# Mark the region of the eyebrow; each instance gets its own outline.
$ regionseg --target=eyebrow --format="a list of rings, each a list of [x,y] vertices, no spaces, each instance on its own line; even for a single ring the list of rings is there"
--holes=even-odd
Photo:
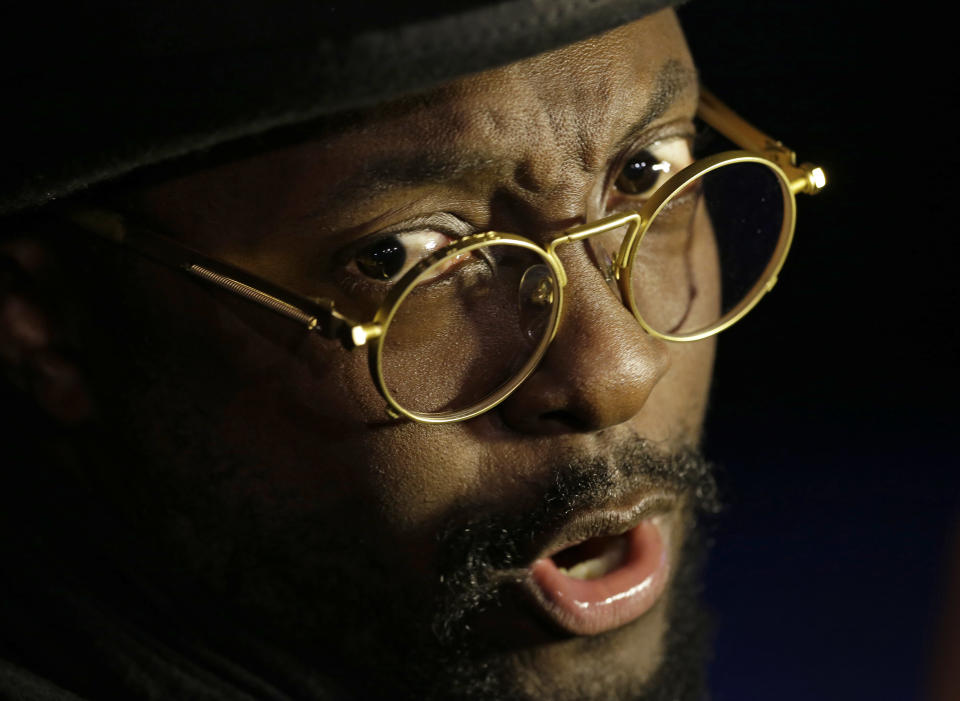
[[[388,155],[367,166],[339,183],[330,197],[331,200],[349,198],[361,192],[366,195],[398,188],[408,188],[452,182],[470,173],[485,169],[511,167],[500,158],[492,158],[479,152],[440,150],[427,153],[420,153],[414,158],[408,154]],[[615,151],[619,152],[633,143],[651,123],[666,113],[678,99],[696,88],[698,81],[697,71],[671,58],[662,65],[655,76],[653,89],[640,118],[631,125],[615,145]]]
[[[334,197],[340,197],[361,189],[366,192],[380,192],[397,187],[412,187],[430,184],[439,184],[453,181],[467,173],[498,165],[501,159],[482,155],[474,152],[438,150],[426,153],[418,153],[415,158],[407,154],[389,155],[362,169],[338,185]]]
[[[664,63],[658,71],[654,83],[654,87],[645,109],[639,120],[630,127],[617,143],[614,150],[618,152],[628,147],[657,119],[665,114],[679,99],[697,88],[699,81],[697,71],[675,59],[670,59]]]

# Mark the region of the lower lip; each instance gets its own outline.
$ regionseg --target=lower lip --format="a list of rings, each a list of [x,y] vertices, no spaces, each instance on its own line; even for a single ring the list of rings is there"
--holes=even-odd
[[[550,557],[537,560],[531,567],[534,596],[554,622],[575,635],[594,635],[615,629],[637,619],[653,607],[662,593],[668,580],[670,567],[668,552],[659,523],[660,518],[644,520],[624,535],[628,540],[625,559],[617,568],[598,578],[590,580],[577,579],[562,573]]]

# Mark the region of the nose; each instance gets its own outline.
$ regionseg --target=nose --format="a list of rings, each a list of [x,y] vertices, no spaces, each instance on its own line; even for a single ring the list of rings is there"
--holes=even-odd
[[[606,283],[601,272],[587,254],[583,243],[574,243],[559,250],[569,280],[565,290],[564,312],[557,335],[537,369],[499,408],[503,421],[514,430],[536,434],[598,431],[628,421],[640,412],[654,387],[668,369],[670,356],[666,343],[645,333],[631,313]]]

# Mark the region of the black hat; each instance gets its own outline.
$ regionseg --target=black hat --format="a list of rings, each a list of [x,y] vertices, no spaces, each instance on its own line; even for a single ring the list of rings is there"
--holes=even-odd
[[[237,139],[426,89],[455,77],[504,64],[597,34],[672,4],[675,0],[426,0],[415,2],[372,0],[238,0],[230,3],[205,0],[98,0],[46,3],[39,1],[2,22],[6,36],[0,39],[0,73],[4,99],[0,154],[0,214],[33,207],[142,167]]]

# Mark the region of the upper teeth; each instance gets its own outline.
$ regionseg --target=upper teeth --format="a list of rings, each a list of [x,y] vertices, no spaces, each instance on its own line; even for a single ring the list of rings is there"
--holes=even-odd
[[[602,555],[581,562],[569,569],[559,567],[558,569],[569,577],[584,580],[599,578],[619,566],[623,560],[627,549],[626,539],[618,538]]]

